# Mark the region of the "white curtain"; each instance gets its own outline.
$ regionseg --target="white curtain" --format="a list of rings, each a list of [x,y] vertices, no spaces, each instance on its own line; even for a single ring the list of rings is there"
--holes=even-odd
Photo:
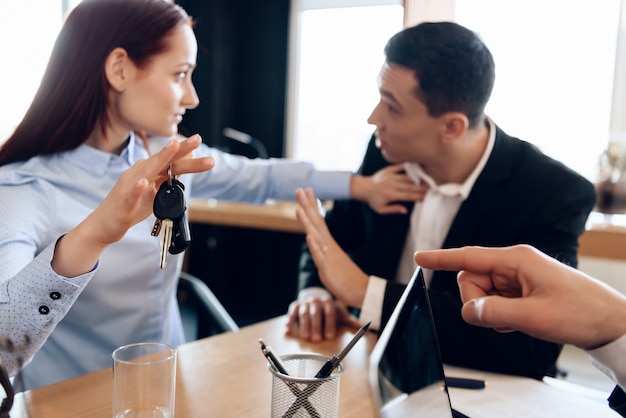
[[[404,21],[405,27],[411,26],[424,21],[449,21],[454,20],[455,0],[404,0],[405,17]]]
[[[626,143],[626,48],[626,14],[625,1],[621,0],[620,20],[617,38],[617,44],[614,79],[614,86],[611,110],[610,129],[610,140]]]

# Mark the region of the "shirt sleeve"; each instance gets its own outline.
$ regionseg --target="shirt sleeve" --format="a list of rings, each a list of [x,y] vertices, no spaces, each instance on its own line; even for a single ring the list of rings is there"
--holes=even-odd
[[[320,298],[333,298],[332,294],[326,289],[321,287],[309,287],[303,289],[299,291],[298,296],[298,300],[303,301],[307,299]]]
[[[97,269],[98,264],[90,272],[71,279],[57,275],[52,269],[51,264],[56,242],[49,245],[16,275],[1,285],[0,290],[2,297],[0,303],[0,358],[9,375],[14,375],[29,361],[43,344],[59,322],[67,313],[76,299],[87,284]]]
[[[359,318],[359,321],[364,324],[371,321],[370,329],[375,330],[380,330],[381,326],[382,311],[387,281],[384,279],[374,276],[370,276]]]
[[[622,389],[626,390],[626,363],[623,358],[626,354],[626,334],[620,338],[606,345],[596,349],[588,351],[592,364],[619,385]]]
[[[252,203],[264,203],[267,199],[288,200],[295,200],[295,191],[299,188],[312,187],[317,197],[324,200],[331,199],[346,199],[350,197],[350,181],[353,173],[346,171],[323,171],[315,169],[314,165],[310,163],[285,159],[250,159],[246,157],[227,153],[207,146],[202,146],[196,151],[196,156],[212,156],[215,160],[215,167],[207,172],[194,174],[192,197],[199,198],[211,198]]]

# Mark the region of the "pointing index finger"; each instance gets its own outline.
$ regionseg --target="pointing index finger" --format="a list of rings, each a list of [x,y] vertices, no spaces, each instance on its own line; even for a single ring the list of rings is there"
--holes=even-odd
[[[504,256],[504,252],[510,251],[510,248],[491,248],[471,246],[449,249],[425,251],[418,251],[415,255],[415,262],[422,267],[437,270],[443,270],[456,271],[465,270],[477,273],[488,273],[498,269],[516,268],[518,264],[517,257]]]

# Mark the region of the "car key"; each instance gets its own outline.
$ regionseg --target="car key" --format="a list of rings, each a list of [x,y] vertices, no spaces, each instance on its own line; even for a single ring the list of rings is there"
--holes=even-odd
[[[168,171],[168,180],[164,181],[159,188],[155,196],[153,207],[153,211],[157,219],[155,222],[152,232],[153,236],[160,236],[160,267],[165,269],[167,255],[172,243],[174,224],[179,222],[183,217],[185,213],[185,201],[183,189],[180,187],[183,184],[172,178],[171,173],[171,165]]]
[[[186,209],[186,201],[184,204],[185,209],[182,216],[178,222],[175,222],[173,226],[172,239],[169,249],[169,254],[180,254],[188,248],[191,242],[191,238],[190,231]],[[184,186],[178,179],[173,179],[173,183],[178,186],[184,191]],[[184,200],[184,193],[183,198]]]

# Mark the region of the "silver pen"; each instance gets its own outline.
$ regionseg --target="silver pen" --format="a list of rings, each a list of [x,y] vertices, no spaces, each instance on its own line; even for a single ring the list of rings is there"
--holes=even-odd
[[[262,352],[272,366],[280,373],[284,375],[289,375],[284,365],[280,359],[276,356],[275,356],[270,347],[270,346],[265,344],[261,338],[259,338],[259,343],[261,347]]]
[[[371,323],[369,322],[359,329],[359,330],[353,338],[339,354],[336,354],[329,358],[315,376],[315,378],[325,378],[329,376],[335,368],[339,365],[341,361],[348,353],[358,341],[365,333],[368,329]]]

